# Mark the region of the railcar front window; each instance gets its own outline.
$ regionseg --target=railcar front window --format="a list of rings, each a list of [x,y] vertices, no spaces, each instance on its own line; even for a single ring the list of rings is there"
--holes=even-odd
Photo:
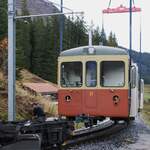
[[[86,86],[89,87],[96,87],[97,83],[97,65],[95,61],[90,61],[86,63]]]
[[[120,87],[124,86],[125,82],[125,66],[124,62],[120,61],[102,61],[100,67],[101,65],[101,77],[100,75],[101,86],[106,87]]]
[[[83,73],[82,69],[83,71],[82,67],[82,63],[80,62],[65,62],[61,64],[61,86],[64,87],[81,87],[82,85],[82,71]]]

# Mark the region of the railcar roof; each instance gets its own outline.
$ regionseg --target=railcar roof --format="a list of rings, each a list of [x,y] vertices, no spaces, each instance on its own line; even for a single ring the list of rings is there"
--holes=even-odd
[[[73,49],[66,50],[60,53],[60,56],[72,56],[87,55],[128,55],[128,53],[125,49],[119,48],[110,47],[106,46],[92,46],[93,49],[94,47],[94,53],[90,54],[88,51],[89,48],[92,48],[88,46],[82,46],[84,47],[71,48]]]

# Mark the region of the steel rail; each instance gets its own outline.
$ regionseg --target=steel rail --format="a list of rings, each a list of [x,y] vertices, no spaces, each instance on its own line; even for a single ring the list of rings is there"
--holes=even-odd
[[[94,129],[90,130],[90,127],[87,131],[87,132],[79,134],[76,134],[72,136],[72,138],[66,141],[65,140],[63,144],[61,145],[64,147],[65,147],[77,144],[85,141],[94,139],[98,137],[99,138],[105,137],[109,135],[116,134],[114,133],[118,132],[128,126],[127,125],[126,123],[116,123],[118,124],[108,122],[108,125],[106,122],[106,126],[100,127],[99,129],[93,130]],[[89,129],[89,133],[88,131]]]

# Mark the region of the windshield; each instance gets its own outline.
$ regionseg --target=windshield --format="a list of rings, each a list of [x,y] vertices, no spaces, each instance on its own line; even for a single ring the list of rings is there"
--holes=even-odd
[[[89,87],[96,87],[97,83],[97,65],[95,61],[90,61],[86,62],[86,86]]]
[[[61,64],[61,86],[64,87],[81,87],[82,85],[82,63],[80,62],[65,62]]]
[[[125,66],[124,62],[120,61],[103,61],[101,64],[101,86],[105,87],[109,86],[107,87],[120,87],[124,86],[125,82]]]

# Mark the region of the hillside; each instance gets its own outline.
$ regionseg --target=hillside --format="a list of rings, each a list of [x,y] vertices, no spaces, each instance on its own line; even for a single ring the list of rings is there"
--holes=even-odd
[[[140,69],[140,62],[141,64],[141,73],[143,80],[144,78],[144,83],[146,84],[150,84],[150,53],[144,52],[141,53],[141,59],[140,56],[140,52],[138,52],[134,50],[132,50],[132,58],[133,60],[138,66]],[[129,51],[127,48],[120,46],[117,47],[122,48],[126,50],[127,51]]]
[[[17,119],[30,119],[32,116],[32,103],[35,102],[39,102],[44,109],[44,110],[47,114],[48,115],[46,116],[57,115],[57,106],[47,99],[39,95],[36,96],[24,90],[22,84],[26,82],[39,83],[51,83],[45,80],[44,80],[36,75],[35,75],[24,69],[20,69],[22,70],[17,70],[16,92],[16,101],[17,115]],[[7,101],[8,97],[7,88],[7,46],[8,44],[7,39],[2,39],[4,40],[0,41],[0,120],[6,120],[7,118]]]
[[[7,77],[6,78],[7,70],[7,47],[8,43],[6,38],[5,38],[1,41],[0,42],[0,90],[5,90],[7,87],[7,79],[6,81]]]
[[[27,9],[31,15],[40,14],[45,14],[57,12],[59,11],[50,1],[46,0],[26,0],[27,4]],[[16,4],[17,14],[20,15],[22,11],[22,8],[24,0],[16,0]]]
[[[32,103],[36,102],[40,103],[47,115],[48,116],[53,116],[57,115],[57,111],[56,106],[57,108],[56,104],[53,103],[47,99],[39,95],[36,96],[24,90],[22,86],[22,83],[26,82],[39,83],[37,82],[44,83],[49,82],[44,80],[37,76],[31,73],[24,69],[20,71],[20,80],[17,80],[16,85],[16,100],[17,106],[16,104],[17,110],[17,119],[31,119],[32,117]],[[1,102],[0,111],[0,120],[3,119],[7,119],[7,90],[3,85],[3,90],[0,90],[0,104]],[[4,83],[2,84],[6,84],[6,80],[3,78],[1,78],[0,81]],[[0,75],[2,74],[0,71]]]
[[[141,72],[142,74],[142,78],[143,78],[145,83],[148,84],[150,84],[150,53],[148,53],[144,52],[143,54],[142,52],[141,64],[141,68],[142,68]],[[136,62],[138,65],[139,67],[140,57],[140,53],[135,51],[133,51],[132,55],[134,62]]]

